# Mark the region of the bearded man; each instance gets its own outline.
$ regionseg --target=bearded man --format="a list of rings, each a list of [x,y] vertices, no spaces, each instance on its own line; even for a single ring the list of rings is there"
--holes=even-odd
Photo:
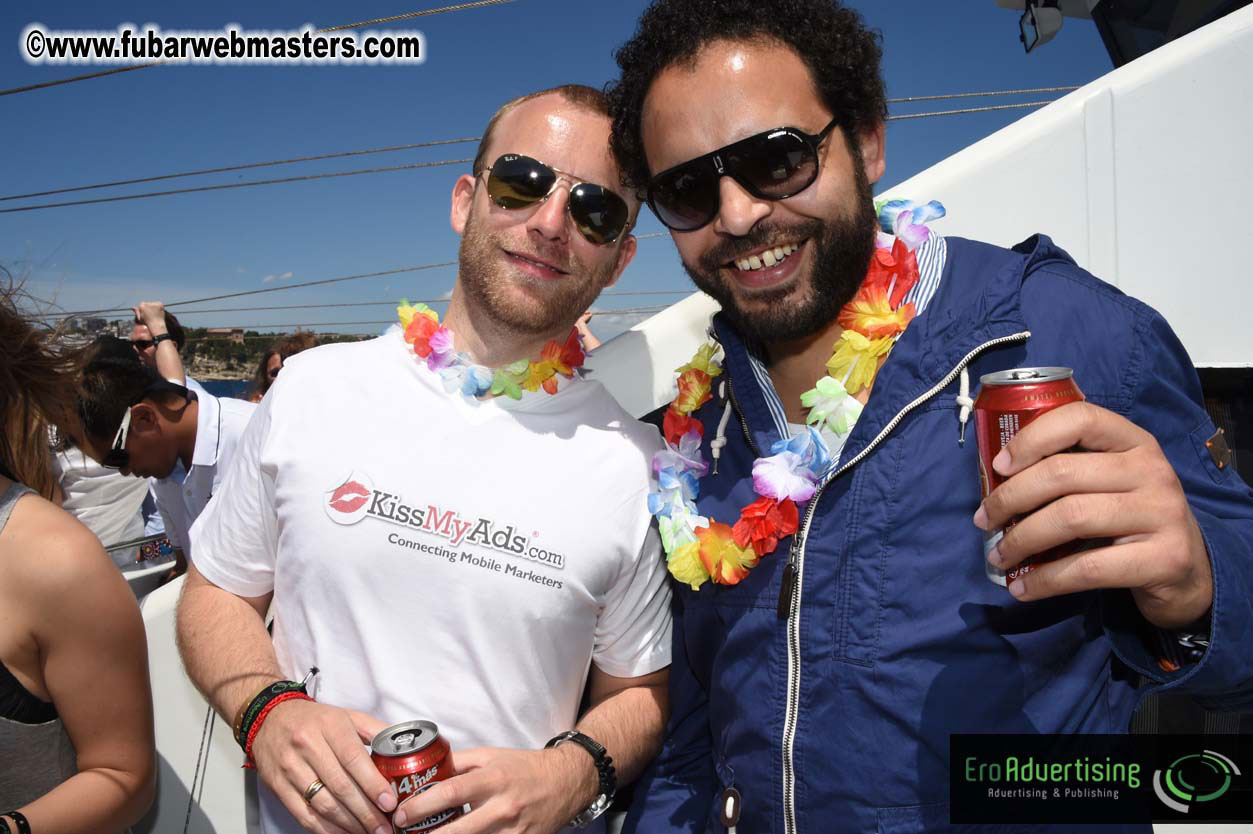
[[[462,236],[457,279],[443,325],[427,308],[401,307],[401,326],[370,342],[321,346],[292,358],[256,413],[221,491],[192,531],[196,554],[178,612],[179,643],[190,675],[223,717],[232,722],[261,779],[264,832],[391,832],[468,805],[471,810],[443,831],[550,834],[573,821],[586,825],[607,808],[617,783],[631,780],[660,746],[670,648],[669,591],[646,507],[651,455],[662,445],[654,429],[630,419],[599,384],[578,376],[582,358],[573,326],[601,290],[615,282],[636,251],[630,228],[639,203],[622,189],[608,146],[609,122],[602,93],[569,85],[511,101],[491,118],[471,172],[459,178],[452,192],[451,226]],[[400,804],[363,747],[387,724],[430,718],[451,745],[454,775]],[[298,680],[317,667],[308,699]],[[263,625],[266,612],[275,614],[272,644]]]
[[[659,486],[653,504],[677,588],[671,726],[657,766],[639,786],[627,832],[918,832],[948,829],[949,741],[954,733],[1123,733],[1144,690],[1189,689],[1217,707],[1249,706],[1253,675],[1248,648],[1253,641],[1253,505],[1247,487],[1206,441],[1215,437],[1191,363],[1160,315],[1088,274],[1042,235],[1009,250],[927,232],[938,204],[888,203],[877,224],[870,186],[885,172],[885,104],[878,40],[857,14],[830,0],[655,0],[617,57],[623,75],[610,92],[618,163],[668,228],[692,281],[720,303],[709,344],[680,370],[679,395],[661,420],[671,448],[658,457]],[[976,446],[968,432],[972,378],[1000,370],[1041,366],[1071,367],[1088,401],[1055,408],[1025,427],[992,463],[1005,482],[981,502]],[[1159,651],[1198,631],[1212,636],[1204,653],[1159,665]],[[1024,559],[1076,540],[1088,548],[1007,577]]]

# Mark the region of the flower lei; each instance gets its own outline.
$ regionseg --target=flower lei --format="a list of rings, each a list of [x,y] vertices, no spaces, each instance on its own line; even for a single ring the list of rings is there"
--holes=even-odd
[[[503,395],[516,400],[521,399],[523,390],[534,392],[542,388],[548,395],[556,394],[558,389],[557,375],[572,379],[576,369],[583,365],[585,357],[574,328],[563,345],[551,339],[542,348],[539,361],[520,360],[503,367],[494,369],[472,363],[467,353],[455,350],[453,332],[439,324],[438,314],[425,304],[411,305],[404,301],[397,310],[405,341],[411,345],[416,356],[424,360],[428,368],[442,377],[445,388],[450,392],[458,391],[468,398]]]
[[[711,399],[712,380],[723,372],[716,360],[719,346],[706,342],[688,363],[677,369],[678,394],[667,409],[662,423],[666,447],[653,456],[656,490],[649,495],[649,512],[656,516],[671,575],[695,590],[707,581],[731,586],[740,582],[762,557],[773,552],[781,539],[798,531],[799,509],[812,498],[832,460],[821,430],[824,426],[842,440],[850,434],[863,408],[854,395],[871,386],[881,363],[915,315],[915,306],[903,300],[920,279],[915,251],[931,234],[925,222],[945,216],[944,206],[934,201],[922,205],[896,199],[877,206],[881,230],[868,272],[856,296],[839,313],[836,320],[844,329],[826,366],[828,373],[800,397],[807,411],[808,432],[772,444],[769,456],[756,458],[751,471],[757,499],[741,509],[739,518],[731,525],[701,516],[696,505],[700,479],[709,469],[701,451],[703,424],[691,414]]]

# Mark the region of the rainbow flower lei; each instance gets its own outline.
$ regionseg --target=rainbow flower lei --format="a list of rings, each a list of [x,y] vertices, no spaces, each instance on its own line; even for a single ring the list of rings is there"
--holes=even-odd
[[[920,279],[915,251],[930,235],[926,222],[945,216],[944,206],[935,201],[923,204],[894,199],[877,205],[881,229],[866,277],[855,297],[839,313],[836,320],[844,329],[826,365],[827,374],[801,396],[809,432],[773,443],[768,456],[756,458],[751,471],[757,499],[741,509],[739,518],[731,525],[701,516],[696,505],[700,479],[709,469],[701,451],[704,425],[691,414],[711,399],[712,380],[723,372],[717,361],[720,346],[704,343],[689,362],[677,369],[678,394],[664,413],[663,430],[666,447],[653,456],[656,489],[649,495],[649,510],[657,519],[670,573],[695,591],[707,581],[731,586],[740,582],[762,557],[774,552],[780,540],[798,530],[799,509],[813,497],[832,457],[820,430],[825,427],[842,440],[850,434],[863,408],[854,395],[871,386],[881,364],[915,315],[914,305],[903,300]]]
[[[425,304],[411,305],[404,301],[397,309],[405,340],[418,358],[424,360],[429,370],[441,375],[445,387],[450,393],[457,391],[469,398],[503,395],[516,400],[521,399],[523,390],[534,392],[542,389],[550,395],[558,392],[558,375],[572,379],[576,369],[583,365],[585,356],[574,328],[563,345],[551,339],[542,348],[539,361],[520,360],[502,368],[490,368],[472,363],[469,354],[455,350],[453,332],[439,324],[438,314]]]

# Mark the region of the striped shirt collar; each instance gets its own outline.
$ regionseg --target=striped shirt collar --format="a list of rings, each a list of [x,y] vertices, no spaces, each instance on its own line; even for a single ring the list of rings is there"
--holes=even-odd
[[[903,302],[914,302],[916,315],[921,315],[934,296],[938,289],[943,272],[947,249],[945,239],[932,233],[915,252],[920,277],[918,282],[906,295]],[[757,383],[763,393],[767,407],[772,417],[778,438],[789,438],[791,434],[783,405],[774,387],[765,363],[764,353],[760,347],[751,343],[747,345],[749,364]],[[841,448],[830,448],[833,463],[838,460]],[[831,439],[830,432],[826,434],[829,443]]]

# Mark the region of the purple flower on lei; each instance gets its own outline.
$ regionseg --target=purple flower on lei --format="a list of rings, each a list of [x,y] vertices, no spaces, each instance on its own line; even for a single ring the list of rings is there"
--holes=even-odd
[[[452,332],[446,328],[440,327],[429,339],[431,352],[427,358],[428,368],[433,371],[439,371],[451,365],[457,358]]]
[[[817,477],[808,467],[800,454],[790,451],[782,451],[769,457],[759,458],[753,465],[753,476],[754,488],[758,495],[781,501],[789,498],[799,504],[808,501],[817,489]]]
[[[700,451],[701,435],[693,429],[682,436],[677,447],[667,442],[664,449],[655,453],[653,457],[653,470],[658,476],[663,469],[670,468],[679,473],[686,471],[694,472],[697,477],[704,476],[709,468]]]

